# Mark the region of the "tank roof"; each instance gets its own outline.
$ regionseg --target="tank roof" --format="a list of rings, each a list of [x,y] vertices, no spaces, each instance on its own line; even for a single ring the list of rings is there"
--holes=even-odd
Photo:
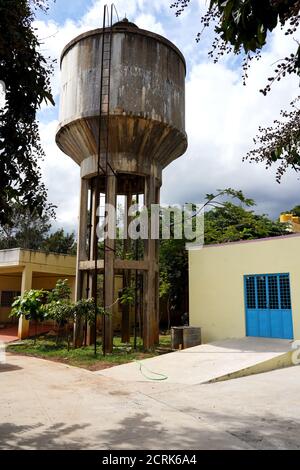
[[[113,25],[113,33],[121,33],[121,32],[133,34],[138,34],[143,36],[147,36],[155,40],[164,44],[174,50],[181,59],[183,63],[186,71],[186,62],[184,57],[182,53],[175,44],[166,38],[158,34],[151,32],[147,30],[140,29],[138,26],[131,22],[125,17],[122,21],[118,22]],[[103,31],[108,32],[109,28],[104,29],[102,28],[98,28],[93,30],[88,31],[79,35],[69,42],[64,48],[61,54],[60,61],[60,66],[63,59],[68,50],[72,48],[75,44],[88,37],[95,36],[103,33]]]
[[[130,22],[126,17],[119,21],[113,24],[113,27],[114,29],[119,28],[123,28],[121,29],[128,28],[138,28],[138,27],[135,23],[131,22]]]

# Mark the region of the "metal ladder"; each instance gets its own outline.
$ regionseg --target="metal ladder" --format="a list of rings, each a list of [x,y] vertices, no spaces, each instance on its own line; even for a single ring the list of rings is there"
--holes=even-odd
[[[112,3],[110,15],[108,6],[104,5],[103,20],[102,49],[101,54],[100,87],[99,131],[97,154],[98,152],[96,187],[96,198],[97,204],[100,204],[100,176],[104,176],[105,182],[105,203],[107,199],[107,179],[111,173],[116,174],[109,160],[109,128],[110,106],[111,65],[113,25],[113,14],[116,7]],[[97,353],[97,321],[98,301],[97,297],[98,275],[98,247],[97,224],[97,217],[95,213],[94,228],[94,255],[95,263],[94,278],[95,300],[95,341],[94,345],[95,351],[95,356]],[[105,265],[106,251],[111,248],[108,248],[104,239],[104,274],[103,305],[106,309],[105,290]],[[105,317],[103,320],[103,355],[105,355],[105,337],[106,333],[105,328]],[[101,154],[105,156],[104,165],[101,162]],[[107,215],[104,214],[103,219]]]

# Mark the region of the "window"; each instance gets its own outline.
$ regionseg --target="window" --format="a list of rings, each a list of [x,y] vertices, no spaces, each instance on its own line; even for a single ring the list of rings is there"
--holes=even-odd
[[[290,287],[289,276],[285,274],[281,274],[279,277],[280,293],[281,309],[291,309],[291,304]]]
[[[11,307],[11,306],[14,301],[15,297],[20,296],[21,294],[20,292],[16,291],[2,291],[0,294],[0,306],[3,307]]]
[[[268,278],[269,299],[269,308],[274,310],[275,309],[279,309],[279,302],[278,287],[277,276],[271,276],[271,274]]]
[[[261,275],[245,275],[245,300],[247,309],[276,310],[291,310],[291,304],[290,283],[289,274],[265,274]]]
[[[267,303],[266,284],[266,277],[264,276],[257,276],[256,278],[257,286],[258,309],[263,309],[267,308]]]
[[[246,292],[247,298],[246,296],[247,308],[250,309],[254,309],[256,308],[255,291],[255,280],[254,276],[247,276],[246,279]]]

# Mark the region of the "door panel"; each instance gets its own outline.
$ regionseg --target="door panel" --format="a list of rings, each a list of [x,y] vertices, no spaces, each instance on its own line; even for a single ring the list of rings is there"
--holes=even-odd
[[[255,275],[245,276],[245,293],[246,315],[246,332],[247,336],[251,336],[288,339],[293,339],[293,328],[290,289],[290,282],[288,274],[269,274],[265,275]]]

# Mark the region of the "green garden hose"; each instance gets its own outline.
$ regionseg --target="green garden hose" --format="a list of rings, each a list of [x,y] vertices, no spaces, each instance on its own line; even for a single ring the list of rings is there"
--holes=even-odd
[[[134,362],[138,364],[139,366],[139,370],[140,372],[146,379],[156,381],[163,381],[169,379],[167,378],[169,377],[164,374],[154,372],[147,368],[142,362],[135,360]],[[146,375],[143,371],[143,368],[149,372],[158,377],[150,377]]]

